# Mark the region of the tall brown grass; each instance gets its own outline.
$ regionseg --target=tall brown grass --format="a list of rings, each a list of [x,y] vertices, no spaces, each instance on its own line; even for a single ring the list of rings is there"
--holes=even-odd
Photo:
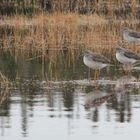
[[[130,9],[128,8],[135,9],[136,11],[136,7],[139,5],[139,1],[137,0],[60,0],[62,1],[54,0],[21,0],[23,1],[19,0],[1,0],[0,7],[0,11],[3,11],[4,13],[3,9],[7,10],[8,14],[10,11],[10,10],[17,13],[25,13],[32,14],[32,12],[34,13],[39,12],[45,9],[47,11],[52,13],[53,12],[59,12],[66,13],[73,12],[83,14],[95,13],[112,15],[114,14],[118,15],[119,14],[115,12],[118,11],[124,12],[121,10]]]
[[[51,50],[77,49],[79,49],[79,47],[83,46],[87,48],[92,48],[103,45],[106,46],[105,42],[111,43],[118,40],[119,36],[115,33],[110,33],[112,32],[110,28],[106,28],[108,25],[108,21],[104,18],[97,15],[93,15],[81,16],[77,14],[71,14],[73,13],[66,14],[62,14],[56,13],[52,15],[47,14],[43,14],[36,16],[32,19],[30,19],[24,16],[6,17],[4,18],[3,23],[5,25],[1,25],[1,31],[4,30],[1,36],[0,41],[2,43],[2,47],[4,50],[8,50],[12,48],[16,48],[17,52],[19,50],[24,51],[26,52],[30,50],[32,52],[39,52]],[[2,28],[5,26],[5,29]]]
[[[131,20],[131,18],[127,18],[126,20],[120,20],[115,18],[109,19],[104,16],[100,16],[96,14],[80,15],[77,13],[69,13],[65,14],[56,12],[58,13],[49,14],[42,12],[41,14],[37,15],[32,18],[28,18],[23,15],[17,15],[10,17],[4,16],[0,26],[1,37],[0,38],[1,49],[4,51],[9,51],[16,56],[20,55],[22,52],[28,59],[31,54],[35,56],[32,58],[42,57],[42,61],[46,55],[52,58],[56,57],[60,51],[67,51],[71,52],[71,56],[73,56],[74,50],[90,49],[100,53],[107,51],[109,53],[117,46],[118,42],[122,42],[122,34],[121,30],[123,26],[127,26],[135,28],[138,20]]]

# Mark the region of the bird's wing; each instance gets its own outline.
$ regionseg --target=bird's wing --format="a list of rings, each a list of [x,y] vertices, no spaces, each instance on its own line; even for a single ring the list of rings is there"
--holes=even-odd
[[[132,59],[140,60],[140,56],[136,55],[135,53],[126,51],[125,53],[124,51],[124,56],[125,56]]]
[[[131,31],[129,32],[129,36],[137,38],[140,38],[140,33],[139,32],[135,32]]]
[[[95,54],[93,55],[92,56],[92,60],[95,61],[103,63],[110,64],[110,61],[105,57],[99,54]]]

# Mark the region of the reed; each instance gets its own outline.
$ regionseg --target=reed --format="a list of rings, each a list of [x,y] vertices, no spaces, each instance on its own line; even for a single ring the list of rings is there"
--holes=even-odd
[[[112,10],[116,8],[115,6],[116,2],[111,1],[105,4],[110,12],[110,15],[101,15],[96,13],[92,13],[81,15],[77,12],[71,13],[70,11],[66,13],[60,12],[54,12],[50,14],[42,11],[40,14],[35,15],[31,18],[26,17],[28,16],[16,14],[12,16],[2,16],[3,20],[1,20],[0,25],[0,46],[3,51],[8,51],[17,57],[22,53],[26,56],[27,60],[34,59],[40,57],[43,59],[48,56],[53,60],[58,55],[60,51],[66,52],[67,51],[71,53],[70,55],[73,56],[75,51],[78,50],[82,51],[84,49],[90,49],[100,53],[106,53],[110,54],[114,50],[118,43],[122,41],[122,37],[121,30],[123,26],[128,26],[133,28],[137,28],[137,24],[139,21],[135,18],[136,16],[135,14],[131,14],[127,18],[123,19],[117,18],[113,11],[111,15]],[[133,1],[133,5],[134,9],[131,10],[135,13],[135,8],[137,4],[136,1]],[[123,6],[121,2],[117,1],[117,6]],[[132,21],[132,17],[135,19]],[[63,4],[65,3],[60,3]],[[104,3],[100,4],[101,5]]]
[[[2,48],[5,51],[12,50],[16,49],[15,50],[18,55],[19,50],[23,52],[27,55],[29,55],[29,51],[30,52],[34,54],[40,54],[44,53],[45,55],[48,51],[61,50],[75,50],[83,47],[88,48],[96,49],[103,48],[107,45],[111,47],[114,47],[110,45],[119,40],[119,36],[111,31],[110,28],[106,28],[108,25],[108,21],[104,18],[97,15],[93,15],[81,16],[77,14],[70,13],[65,15],[65,14],[56,13],[52,15],[47,14],[43,13],[43,14],[36,16],[32,19],[30,19],[24,16],[6,17],[4,18],[3,23],[0,28],[1,36],[0,40]]]
[[[82,14],[89,14],[93,13],[105,15],[111,15],[119,17],[123,16],[121,15],[127,16],[132,13],[139,10],[137,8],[139,5],[139,1],[137,0],[60,0],[62,1],[54,0],[27,0],[29,1],[24,0],[20,1],[22,0],[1,0],[0,7],[0,13],[3,14],[8,14],[10,15],[19,13],[21,14],[25,14],[31,16],[34,14],[44,10],[50,13],[58,12],[67,13],[72,12]],[[134,8],[135,10],[135,11],[133,10]]]

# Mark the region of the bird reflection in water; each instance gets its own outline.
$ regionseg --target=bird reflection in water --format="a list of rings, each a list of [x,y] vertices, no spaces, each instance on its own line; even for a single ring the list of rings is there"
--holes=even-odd
[[[134,84],[137,79],[134,76],[130,75],[126,75],[128,76],[124,76],[118,79],[114,85],[114,89],[113,87],[112,90],[97,90],[90,92],[86,95],[85,101],[85,105],[84,106],[87,111],[90,111],[88,115],[88,118],[92,119],[93,122],[95,122],[99,121],[100,109],[101,109],[102,110],[105,108],[100,108],[102,104],[103,105],[105,106],[107,110],[106,109],[108,115],[107,116],[107,120],[111,122],[110,117],[111,117],[110,110],[116,111],[115,112],[115,120],[119,122],[123,122],[127,121],[127,122],[131,121],[132,112],[131,109],[131,100],[130,96],[133,91]]]
[[[136,78],[134,76],[130,75],[125,75],[127,76],[124,76],[120,78],[116,81],[116,84],[114,90],[116,95],[117,101],[118,102],[124,102],[126,101],[125,97],[126,99],[126,94],[124,93],[130,93],[132,89],[131,87],[133,86],[132,82],[136,81]]]
[[[130,98],[132,91],[133,93],[134,86],[133,81],[134,83],[137,79],[134,76],[130,75],[126,75],[128,76],[124,76],[118,79],[116,83],[114,91],[115,91],[116,99],[116,101],[113,101],[112,104],[113,109],[117,110],[116,111],[116,120],[120,122],[124,122],[125,121],[129,122],[131,119],[132,112],[131,111],[131,98]]]
[[[109,100],[110,100],[115,97],[115,99],[116,97],[118,101],[123,100],[124,100],[124,95],[126,92],[130,92],[131,89],[133,89],[128,87],[133,86],[132,83],[132,82],[136,81],[136,78],[134,76],[128,75],[126,76],[124,76],[117,80],[114,88],[112,91],[108,92],[104,90],[95,90],[91,92],[86,95],[85,103],[84,107],[86,108],[84,109],[88,109],[92,107],[96,107],[99,106],[105,102]]]
[[[88,109],[92,107],[96,107],[101,105],[102,104],[106,101],[113,97],[114,95],[114,93],[107,93],[106,91],[96,90],[94,91],[93,91],[87,94],[86,97],[85,102],[85,106],[84,104],[85,109]]]

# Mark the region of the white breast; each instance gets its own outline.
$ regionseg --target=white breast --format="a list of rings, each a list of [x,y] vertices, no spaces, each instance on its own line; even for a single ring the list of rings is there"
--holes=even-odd
[[[125,39],[126,41],[131,43],[135,42],[136,43],[140,43],[140,38],[138,38],[132,37],[127,34],[123,34],[124,41]]]
[[[116,53],[116,57],[119,62],[125,64],[132,64],[136,62],[136,60],[134,59],[128,58],[123,55],[124,54]]]
[[[88,58],[84,56],[83,60],[84,64],[90,68],[95,69],[99,68],[100,69],[101,69],[107,66],[107,64],[102,64],[104,63],[97,62],[87,59]]]

